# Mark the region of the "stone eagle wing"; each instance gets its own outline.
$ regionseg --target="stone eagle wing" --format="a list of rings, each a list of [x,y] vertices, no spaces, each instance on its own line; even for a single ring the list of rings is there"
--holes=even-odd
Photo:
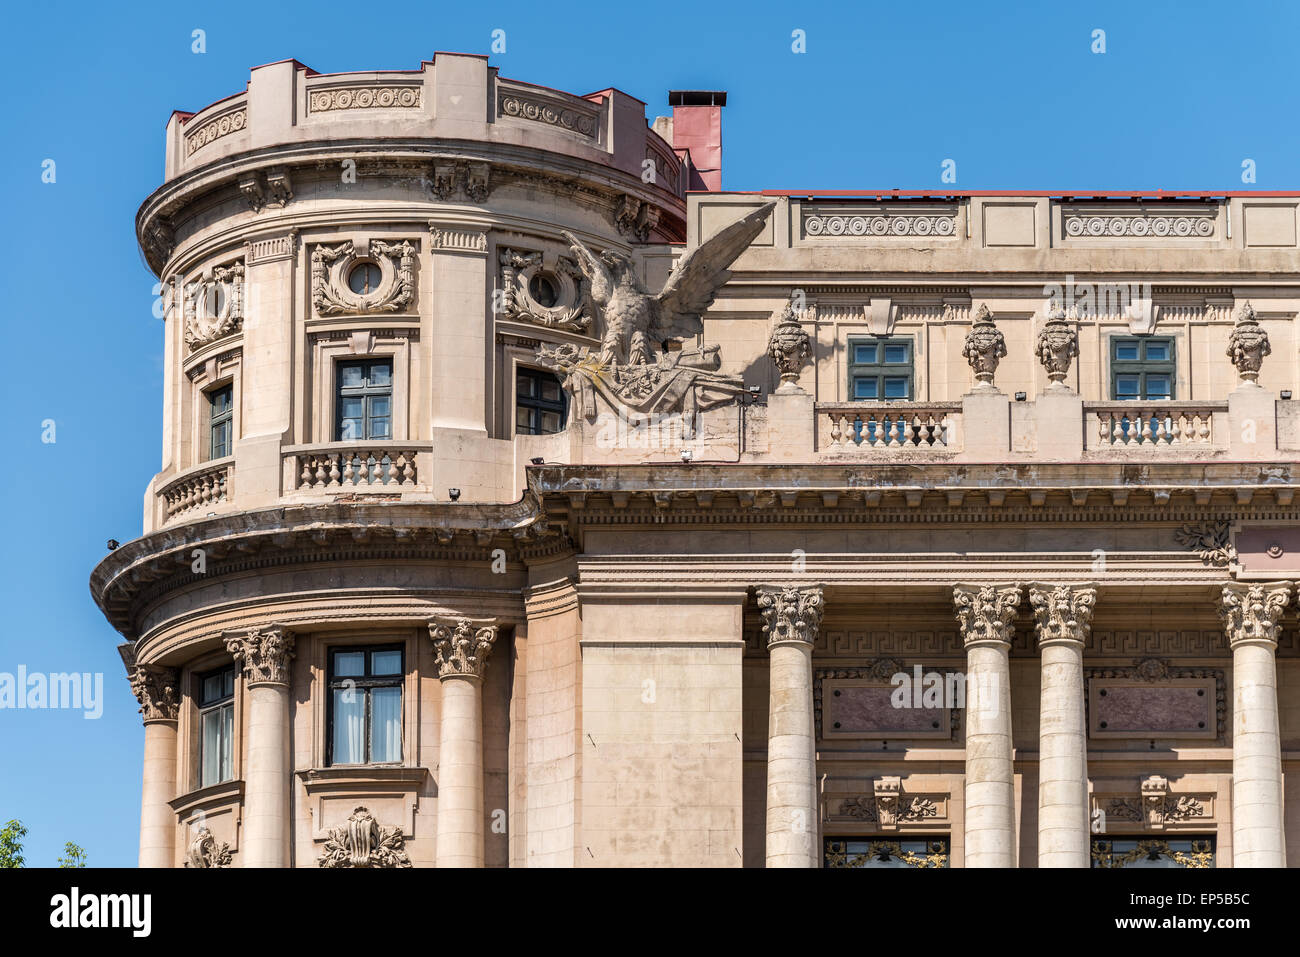
[[[609,302],[614,286],[613,278],[609,270],[599,257],[595,254],[571,233],[563,230],[562,234],[570,244],[580,270],[590,283],[591,295],[596,304],[603,307]]]
[[[770,203],[745,216],[684,255],[669,277],[663,289],[655,299],[654,317],[648,334],[652,342],[696,336],[703,331],[701,315],[713,302],[717,292],[731,276],[728,268],[760,233],[776,204]]]

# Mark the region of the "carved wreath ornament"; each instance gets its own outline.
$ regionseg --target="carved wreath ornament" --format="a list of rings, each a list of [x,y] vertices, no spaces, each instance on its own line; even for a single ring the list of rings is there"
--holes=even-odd
[[[320,315],[356,314],[400,311],[410,306],[414,299],[414,276],[415,245],[408,241],[394,243],[372,240],[362,249],[350,241],[332,247],[322,245],[316,246],[311,255],[312,294],[315,307]],[[354,268],[363,263],[373,263],[380,270],[379,280],[373,290],[358,293],[349,286],[349,276]]]

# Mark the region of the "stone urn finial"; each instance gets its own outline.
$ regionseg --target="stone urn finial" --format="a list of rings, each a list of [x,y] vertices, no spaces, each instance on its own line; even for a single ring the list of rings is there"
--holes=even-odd
[[[1003,334],[996,326],[992,315],[986,304],[982,303],[966,336],[962,353],[975,373],[976,382],[973,391],[994,393],[998,392],[994,384],[994,375],[1000,359],[1008,355]]]
[[[1047,322],[1039,333],[1037,341],[1037,356],[1046,369],[1051,383],[1048,387],[1049,392],[1071,391],[1064,381],[1068,373],[1071,361],[1078,353],[1078,336],[1075,327],[1067,318],[1066,310],[1053,299],[1047,313]]]
[[[792,303],[786,302],[769,340],[768,352],[780,372],[781,384],[777,391],[783,393],[802,391],[797,384],[799,373],[805,362],[811,355],[811,342],[809,334],[801,325]]]
[[[1234,328],[1230,336],[1226,354],[1237,369],[1241,382],[1256,385],[1263,358],[1271,353],[1271,347],[1267,333],[1260,325],[1255,311],[1249,301],[1244,301],[1236,312]]]

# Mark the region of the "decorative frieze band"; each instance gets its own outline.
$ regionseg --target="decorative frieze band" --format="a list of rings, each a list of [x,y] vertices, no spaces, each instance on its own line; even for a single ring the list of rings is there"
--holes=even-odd
[[[950,237],[955,235],[957,230],[957,218],[955,213],[929,214],[905,214],[885,212],[871,215],[842,215],[806,214],[803,219],[804,234],[810,236],[899,237]]]
[[[1092,816],[1096,833],[1106,833],[1116,824],[1164,831],[1167,827],[1191,824],[1203,826],[1210,814],[1211,797],[1207,795],[1172,794],[1168,780],[1164,776],[1152,774],[1142,779],[1136,795],[1095,796]]]
[[[430,234],[430,247],[434,249],[469,253],[486,254],[488,245],[486,231],[443,226],[431,220],[429,224]]]
[[[594,109],[590,113],[560,106],[538,98],[526,97],[510,91],[499,96],[498,105],[500,115],[533,121],[553,126],[591,138],[595,138],[597,127],[597,116]]]
[[[763,632],[767,639],[768,647],[781,642],[799,642],[811,645],[815,642],[824,611],[823,587],[820,583],[803,586],[792,585],[780,586],[758,586],[756,590],[758,607],[763,621]]]
[[[431,619],[428,624],[431,639],[435,648],[435,665],[439,678],[464,677],[482,678],[486,667],[487,660],[498,635],[498,623],[496,619],[474,619],[459,617],[441,617]]]
[[[421,87],[409,85],[377,85],[364,87],[350,86],[310,89],[308,96],[308,110],[312,113],[357,109],[410,109],[419,108],[421,104]]]
[[[1152,213],[1091,215],[1076,211],[1063,212],[1064,234],[1070,238],[1186,238],[1201,239],[1212,238],[1215,233],[1217,212],[1193,215],[1175,215]]]
[[[897,776],[885,776],[872,781],[872,794],[855,795],[841,800],[834,816],[850,819],[859,823],[876,825],[883,830],[895,830],[902,824],[912,824],[942,817],[939,803],[930,797],[904,794],[901,784],[901,778]]]
[[[222,137],[242,130],[247,122],[247,111],[245,107],[241,107],[206,122],[186,138],[187,155],[191,155],[201,148]]]
[[[274,684],[288,684],[290,680],[289,665],[294,655],[294,638],[291,632],[278,625],[225,636],[226,648],[242,671],[249,685]]]
[[[298,245],[298,233],[294,230],[282,236],[254,239],[250,239],[246,245],[246,261],[250,265],[291,258],[296,254]]]

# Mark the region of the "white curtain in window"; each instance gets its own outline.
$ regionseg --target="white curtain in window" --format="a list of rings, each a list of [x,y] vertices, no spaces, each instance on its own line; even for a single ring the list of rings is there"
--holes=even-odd
[[[365,693],[355,688],[341,688],[333,691],[333,743],[331,764],[359,764],[364,762],[363,743],[363,732]]]
[[[223,709],[213,709],[202,714],[201,723],[201,775],[200,786],[204,787],[224,781],[222,763],[222,739]]]
[[[397,762],[401,760],[401,687],[396,687],[372,689],[372,727],[371,760],[375,763]]]

